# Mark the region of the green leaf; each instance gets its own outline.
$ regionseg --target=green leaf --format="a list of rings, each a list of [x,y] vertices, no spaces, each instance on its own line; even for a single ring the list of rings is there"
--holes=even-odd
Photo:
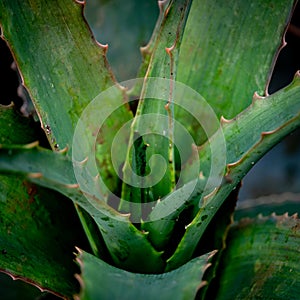
[[[204,280],[210,283],[214,282],[217,272],[219,265],[220,257],[222,254],[222,252],[226,246],[226,240],[230,226],[233,224],[233,217],[234,211],[238,197],[240,185],[238,188],[232,191],[210,222],[197,247],[194,255],[200,255],[209,251],[212,249],[218,249],[218,251],[211,261],[212,265],[205,274]],[[211,299],[207,296],[210,285],[205,285],[201,290],[198,295],[198,299]]]
[[[78,271],[72,254],[75,247],[81,245],[85,247],[86,241],[83,235],[82,228],[77,218],[73,207],[63,196],[53,191],[38,187],[28,181],[22,176],[0,174],[0,271],[9,274],[14,277],[36,286],[41,290],[46,290],[61,296],[70,297],[78,291],[78,286],[73,274]],[[38,135],[33,122],[17,113],[13,106],[5,107],[0,106],[0,137],[1,143],[9,144],[14,143],[26,143],[34,141]]]
[[[213,217],[229,194],[257,161],[269,150],[285,136],[300,126],[300,78],[298,73],[292,84],[284,89],[270,96],[263,99],[255,99],[251,106],[232,120],[223,122],[222,126],[222,130],[218,131],[210,140],[201,147],[200,155],[201,167],[201,172],[211,183],[206,185],[206,188],[194,209],[195,209],[196,216],[191,223],[187,225],[186,231],[176,251],[169,261],[169,269],[181,264],[191,258],[200,238]],[[223,181],[218,187],[214,185],[214,178],[210,178],[210,160],[224,159],[224,154],[218,145],[223,142],[225,137],[227,151],[226,155],[227,165],[222,176],[224,176]],[[211,148],[218,149],[212,157],[210,153]]]
[[[51,292],[60,295],[70,297],[78,291],[78,286],[74,278],[74,274],[78,272],[76,266],[73,261],[74,258],[72,254],[76,245],[81,244],[82,232],[82,228],[76,217],[76,213],[74,209],[67,200],[63,199],[62,195],[46,189],[37,187],[20,177],[15,176],[1,176],[0,227],[0,271],[10,274],[15,278],[19,278],[30,284],[36,285],[39,289]]]
[[[212,218],[230,193],[256,162],[269,150],[286,135],[299,126],[300,122],[299,116],[300,106],[299,99],[300,87],[300,78],[296,76],[293,83],[288,87],[275,94],[263,99],[256,99],[249,108],[230,121],[223,121],[221,129],[206,143],[200,149],[201,172],[202,177],[196,181],[191,175],[197,173],[197,169],[194,168],[193,157],[184,171],[190,176],[191,181],[163,199],[154,207],[143,227],[150,232],[149,236],[153,238],[153,242],[159,250],[165,245],[170,237],[179,216],[187,208],[193,206],[196,217],[190,225],[187,221],[187,231],[183,240],[176,252],[181,253],[183,261],[187,261],[196,247],[198,242]],[[211,177],[210,161],[222,166],[220,178]],[[222,152],[225,138],[227,153]],[[220,182],[221,186],[216,186],[216,182]],[[219,180],[224,176],[223,183]],[[227,160],[227,168],[224,164]],[[285,110],[282,105],[286,105]],[[215,149],[212,154],[211,149]],[[185,238],[190,239],[185,242]],[[180,247],[185,244],[184,248]]]
[[[2,106],[0,103],[0,125],[1,123],[0,132],[0,144],[13,144],[17,139],[19,143],[27,144],[36,141],[38,138],[38,133],[35,125],[32,119],[26,118],[21,116],[17,111],[13,104],[6,106]]]
[[[149,84],[148,78],[154,77],[167,78],[173,79],[176,75],[176,60],[178,56],[182,35],[189,9],[190,1],[186,0],[181,0],[174,2],[169,2],[159,29],[155,38],[152,52],[135,118],[132,125],[131,134],[129,145],[135,145],[135,150],[134,152],[129,148],[125,164],[123,168],[124,178],[126,182],[130,181],[131,175],[131,165],[135,166],[134,172],[143,178],[140,180],[151,187],[139,188],[133,187],[127,184],[123,184],[122,194],[122,198],[128,201],[145,203],[155,201],[163,197],[172,191],[175,186],[174,132],[174,119],[172,97],[174,91],[171,83],[160,92],[166,97],[163,99],[156,99],[151,97],[153,85]],[[147,214],[140,213],[136,218],[136,223]],[[120,208],[126,211],[131,211],[125,205],[123,201]],[[160,89],[160,86],[156,86],[155,89]],[[163,164],[162,159],[167,163]],[[140,147],[136,147],[137,142]],[[141,157],[144,159],[137,159]]]
[[[230,169],[234,168],[235,164],[243,157],[249,156],[246,152],[251,152],[252,148],[256,149],[258,144],[269,136],[275,137],[280,140],[279,135],[284,136],[285,130],[290,130],[285,133],[288,134],[298,126],[298,116],[300,109],[299,99],[300,73],[297,72],[292,83],[288,86],[274,94],[267,97],[260,97],[256,95],[253,97],[252,104],[245,110],[233,119],[229,120],[222,118],[221,123],[221,130],[212,137],[201,148],[199,152],[201,163],[202,163],[201,170],[206,178],[210,169],[210,148],[218,149],[217,145],[221,145],[224,137],[226,142],[226,155],[216,152],[213,158],[219,160],[225,157]],[[193,163],[194,157],[191,157],[183,172],[186,172],[186,179],[193,169]],[[266,142],[266,146],[268,145],[269,149],[274,145]],[[257,160],[253,157],[253,165]],[[263,153],[257,153],[260,158]]]
[[[194,299],[198,290],[204,283],[202,280],[203,274],[209,265],[208,261],[213,253],[206,254],[189,262],[185,265],[171,272],[155,275],[149,275],[127,272],[111,266],[91,255],[85,252],[79,250],[79,255],[77,259],[83,273],[78,278],[82,286],[81,294],[79,296],[80,299],[90,300],[97,299],[150,299]]]
[[[10,46],[22,75],[23,83],[28,91],[37,111],[43,128],[53,149],[57,150],[72,147],[72,141],[75,127],[85,107],[100,93],[115,83],[113,76],[109,70],[105,55],[107,48],[96,43],[83,17],[83,4],[72,0],[62,2],[57,0],[49,2],[38,0],[30,1],[16,0],[10,1],[0,0],[0,22],[3,36]],[[116,95],[120,107],[115,117],[108,118],[107,122],[102,129],[102,138],[108,139],[108,148],[111,139],[122,124],[131,118],[131,114],[124,104],[124,93],[120,87]],[[102,175],[106,178],[113,189],[117,180],[116,174],[112,171],[112,165],[110,159],[110,153],[106,147],[100,145],[98,158],[101,157]],[[124,152],[125,144],[119,143],[119,150]],[[104,106],[109,104],[109,98],[101,104]],[[114,126],[109,125],[113,119]]]
[[[52,1],[48,3],[39,0],[31,1],[0,1],[0,19],[3,35],[8,42],[15,56],[26,86],[38,112],[42,125],[54,150],[72,147],[73,134],[76,125],[84,109],[98,94],[114,84],[113,76],[108,70],[105,55],[106,48],[98,45],[93,38],[82,17],[83,5],[73,1]],[[144,235],[136,230],[134,226],[130,224],[127,216],[121,216],[105,204],[101,205],[106,199],[99,199],[100,207],[96,208],[86,200],[84,196],[72,185],[77,182],[65,180],[64,176],[73,167],[69,164],[66,169],[59,167],[57,163],[62,162],[62,166],[66,166],[63,159],[46,154],[45,155],[59,171],[54,174],[50,167],[45,167],[45,161],[39,160],[40,168],[35,168],[36,174],[43,170],[43,175],[49,177],[54,176],[54,182],[50,183],[45,180],[44,185],[53,187],[74,199],[88,212],[94,216],[98,225],[101,224],[100,229],[115,261],[123,266],[133,266],[129,261],[134,258],[137,251],[132,249],[143,249],[153,258],[144,262],[140,255],[141,265],[135,265],[142,269],[146,264],[152,271],[162,267],[160,255],[154,251]],[[122,124],[131,117],[131,113],[123,104],[125,95],[123,89],[115,88],[114,101],[118,103],[118,109],[115,115],[110,116],[100,132],[102,143],[98,141],[97,151],[102,174],[108,181],[108,185],[113,191],[118,181],[110,159],[110,141]],[[108,216],[97,210],[103,209],[112,219],[117,227],[111,228]],[[19,162],[29,168],[25,171],[32,174],[27,159],[22,158]],[[124,139],[117,145],[121,153],[126,149]],[[100,104],[104,107],[111,104],[110,98]],[[43,176],[34,180],[40,184],[44,180]],[[125,246],[119,242],[126,236]],[[90,134],[95,134],[95,128],[90,128]],[[69,184],[76,190],[74,194]]]
[[[219,270],[218,289],[213,289],[216,293],[213,299],[298,299],[298,294],[300,287],[300,268],[299,264],[300,222],[296,215],[289,217],[288,215],[278,216],[275,214],[269,217],[259,217],[256,219],[244,219],[231,228],[226,242],[227,248],[222,256],[221,263]]]
[[[257,92],[261,96],[266,95],[270,78],[275,60],[279,51],[283,44],[283,36],[290,18],[294,1],[286,0],[275,4],[271,1],[260,0],[252,2],[230,0],[221,4],[217,1],[199,0],[193,0],[183,36],[178,59],[177,80],[187,85],[202,95],[213,110],[218,119],[222,116],[229,119],[234,117],[251,104],[253,94]],[[202,128],[205,123],[212,123],[209,116],[203,117],[199,122],[191,115],[194,110],[200,111],[203,109],[200,102],[193,110],[187,112],[175,106],[175,119],[185,125],[194,138],[194,144],[199,146],[211,136]],[[176,142],[185,146],[187,154],[184,160],[193,154],[193,146],[181,136]],[[184,183],[188,181],[183,173]]]
[[[230,0],[222,3],[218,1],[202,0],[193,0],[183,37],[178,60],[178,73],[177,80],[186,84],[200,93],[210,104],[218,117],[222,115],[228,118],[233,118],[251,104],[251,99],[256,90],[261,96],[266,94],[276,54],[283,42],[282,38],[288,22],[291,16],[294,0],[287,0],[278,2],[259,0],[254,2]]]
[[[15,172],[27,175],[27,178],[34,183],[56,190],[70,198],[72,201],[80,206],[92,216],[99,228],[106,245],[115,264],[119,267],[134,271],[154,273],[162,270],[164,266],[160,253],[154,250],[147,238],[146,234],[141,232],[134,227],[129,220],[129,216],[120,214],[104,202],[92,195],[85,194],[80,190],[73,172],[73,166],[68,157],[63,154],[40,148],[35,147],[30,149],[23,146],[7,147],[3,146],[0,150],[0,170],[7,172]]]
[[[224,115],[231,118],[247,107],[251,102],[255,91],[263,94],[267,87],[274,58],[281,44],[284,31],[294,2],[290,1],[276,5],[260,1],[256,4],[239,2],[234,2],[230,6],[214,2],[195,0],[192,4],[184,30],[178,57],[174,56],[174,66],[178,64],[174,78],[188,85],[205,97],[203,103],[209,103],[214,111],[214,117]],[[222,137],[219,137],[219,142],[210,143],[210,147],[206,145],[200,149],[201,170],[194,161],[193,145],[198,145],[211,136],[207,136],[198,128],[207,123],[212,124],[203,126],[210,127],[209,133],[218,129],[211,118],[206,116],[197,117],[202,123],[195,126],[195,115],[191,117],[194,111],[203,111],[203,105],[199,100],[198,107],[189,107],[188,113],[175,105],[175,120],[181,122],[192,134],[194,138],[193,144],[185,139],[175,134],[177,145],[190,149],[184,153],[184,159],[192,156],[182,168],[181,184],[188,183],[156,204],[143,228],[150,232],[149,237],[158,249],[164,247],[171,235],[179,215],[184,210],[190,205],[196,202],[195,214],[198,212],[201,200],[199,194],[205,187],[205,182],[210,175],[211,168],[210,161],[216,161],[220,165],[224,159],[225,148],[221,147]],[[247,152],[259,139],[262,131],[268,131],[267,127],[258,126],[252,130],[253,126],[247,128],[243,133],[245,140],[240,143],[240,137],[236,139],[232,136],[240,131],[238,121],[234,130],[228,130],[228,137],[226,137],[228,162],[233,162],[238,160],[243,152]],[[162,53],[153,51],[149,67],[152,76],[167,76],[167,71],[162,69]],[[204,180],[200,180],[195,191],[191,193],[191,180],[195,180],[194,173],[204,174]],[[208,184],[209,188],[202,197],[213,191],[213,184]],[[186,104],[186,93],[182,93],[182,104]],[[164,38],[157,38],[157,44],[164,44]],[[277,20],[266,17],[272,14],[278,15]],[[263,118],[268,122],[274,117],[270,115]],[[207,212],[201,214],[198,224],[201,218],[206,219]],[[228,189],[221,201],[222,203],[229,193]],[[224,20],[224,26],[215,20]],[[156,62],[160,62],[159,67],[155,70]],[[216,151],[210,155],[213,146]],[[259,28],[267,28],[263,33]],[[259,112],[253,110],[253,116]],[[214,208],[220,208],[218,203]],[[273,121],[274,129],[277,124]],[[257,114],[256,121],[260,120]],[[209,223],[210,217],[205,224]]]
[[[171,239],[173,234],[174,228],[178,222],[179,216],[183,211],[188,209],[194,205],[198,200],[204,189],[204,182],[202,181],[197,182],[193,181],[188,183],[182,187],[168,195],[155,205],[152,210],[147,219],[143,224],[143,229],[149,232],[149,238],[156,249],[163,250],[167,246]]]

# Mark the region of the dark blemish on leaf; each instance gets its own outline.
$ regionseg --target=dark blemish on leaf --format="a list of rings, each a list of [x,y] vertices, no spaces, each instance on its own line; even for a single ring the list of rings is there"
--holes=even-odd
[[[22,262],[25,262],[27,259],[24,253],[23,252],[20,256]]]
[[[59,148],[59,144],[56,143],[54,146],[55,150],[58,150]]]
[[[34,198],[37,192],[37,191],[36,187],[32,184],[26,181],[24,181],[23,184],[25,186],[29,197],[28,202],[30,204],[35,202],[35,198]]]
[[[206,220],[208,216],[206,215],[202,216],[201,219],[202,221]]]
[[[115,251],[115,254],[119,260],[119,261],[123,262],[127,260],[129,255],[129,251],[128,250],[127,245],[124,241],[120,240],[119,241],[120,247],[118,251]]]
[[[233,180],[230,175],[226,175],[225,177],[224,175],[224,182],[227,183],[231,183],[229,184],[233,183]]]
[[[0,252],[4,255],[8,254],[7,253],[7,250],[5,249],[4,249]]]
[[[298,223],[292,227],[291,230],[294,231],[299,231],[300,229],[300,223]]]
[[[47,135],[51,134],[51,129],[49,125],[45,124],[45,128],[46,132]]]

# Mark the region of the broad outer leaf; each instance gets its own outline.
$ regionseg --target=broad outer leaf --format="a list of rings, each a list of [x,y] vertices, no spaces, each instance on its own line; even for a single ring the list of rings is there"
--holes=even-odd
[[[23,177],[12,174],[8,175],[0,174],[0,271],[35,285],[42,290],[47,290],[60,295],[71,297],[79,289],[73,274],[78,270],[73,262],[74,258],[72,254],[75,246],[82,245],[83,233],[75,211],[70,202],[66,201],[63,196],[53,191],[36,186],[28,181]],[[34,141],[38,136],[31,121],[21,116],[12,107],[4,107],[0,106],[0,141],[5,144],[16,143],[26,143]]]
[[[6,106],[2,106],[0,103],[0,144],[5,144],[22,143],[27,144],[36,141],[38,137],[38,132],[34,129],[35,125],[32,119],[21,117],[21,115],[14,106],[13,104]]]
[[[78,120],[86,106],[100,93],[107,88],[115,84],[113,76],[110,72],[105,56],[107,47],[96,43],[83,17],[83,4],[72,0],[61,1],[23,0],[0,0],[0,24],[3,36],[10,46],[22,75],[23,83],[28,91],[37,111],[43,128],[53,149],[58,150],[66,147],[71,148],[74,130]],[[115,189],[117,178],[110,160],[110,143],[111,139],[122,124],[131,118],[131,113],[123,104],[124,96],[120,88],[117,96],[121,107],[108,121],[101,129],[100,146],[96,149],[99,153],[102,174],[109,182],[110,188]],[[125,143],[126,135],[118,145],[120,153],[126,150]]]
[[[177,79],[199,92],[210,103],[218,117],[222,115],[228,118],[234,117],[244,109],[251,104],[252,95],[256,90],[261,96],[265,95],[270,77],[273,63],[279,48],[283,42],[283,35],[290,18],[294,0],[287,0],[274,2],[269,0],[246,1],[238,0],[231,0],[221,3],[216,0],[194,0],[192,4],[186,25],[178,60],[178,74]]]
[[[105,203],[94,196],[92,205],[87,199],[79,187],[74,176],[72,162],[63,154],[36,147],[32,147],[29,149],[25,147],[3,147],[0,151],[0,170],[7,172],[14,172],[26,175],[29,180],[40,185],[51,188],[58,191],[68,197],[92,216],[98,226],[106,246],[115,265],[119,267],[132,271],[150,273],[155,273],[163,270],[164,264],[160,253],[155,250],[147,239],[147,234],[136,229],[129,220],[129,216],[120,214]],[[91,182],[91,185],[97,183]]]
[[[78,299],[90,300],[107,299],[143,299],[147,300],[158,299],[194,299],[198,290],[204,283],[202,280],[203,274],[209,265],[208,261],[213,253],[206,254],[198,258],[193,259],[185,265],[171,272],[155,275],[149,275],[127,272],[111,266],[91,255],[80,250],[77,260],[81,268],[82,274],[77,277],[78,278],[82,288]]]
[[[102,91],[114,84],[112,76],[108,70],[105,55],[106,48],[96,44],[95,40],[91,37],[91,33],[82,18],[82,4],[70,0],[62,2],[58,1],[45,2],[40,0],[28,1],[9,1],[1,0],[0,5],[0,19],[3,35],[10,45],[23,76],[24,84],[27,88],[35,105],[43,127],[53,148],[57,150],[72,146],[73,133],[76,124],[87,104]],[[101,233],[106,235],[106,242],[116,262],[128,266],[134,264],[127,263],[128,253],[130,258],[136,257],[134,251],[128,251],[128,247],[145,249],[138,246],[140,241],[151,254],[153,250],[143,234],[138,232],[129,222],[128,218],[122,216],[118,228],[124,228],[122,232],[110,227],[107,216],[100,220],[103,214],[87,202],[83,195],[79,196],[89,207],[87,211],[94,211],[99,221],[106,226],[108,230],[103,229]],[[110,160],[110,145],[106,140],[110,141],[122,124],[130,118],[131,114],[123,104],[123,91],[116,89],[120,107],[101,130],[97,149],[101,156],[100,166],[105,177],[110,180],[109,186],[114,189],[117,181],[116,174],[111,172],[112,166]],[[153,269],[160,266],[150,261],[144,262]],[[120,152],[124,151],[125,136],[123,142],[119,141]],[[119,242],[124,239],[126,235],[126,246]],[[90,128],[90,134],[95,134],[94,128]],[[156,252],[155,261],[160,260]],[[107,199],[99,199],[100,204]],[[138,244],[132,243],[134,239]],[[142,264],[136,264],[142,268]],[[108,103],[103,103],[104,107]]]
[[[287,0],[274,2],[269,0],[246,1],[240,0],[232,0],[224,2],[205,0],[194,0],[192,4],[186,25],[179,54],[176,79],[192,88],[203,96],[210,105],[218,118],[222,116],[229,119],[234,117],[251,104],[252,98],[255,91],[262,96],[267,95],[267,89],[274,63],[280,47],[284,44],[283,37],[287,24],[290,18],[294,0]],[[175,120],[182,122],[194,137],[195,144],[199,146],[210,137],[202,130],[202,123],[211,121],[203,119],[200,124],[191,116],[190,111],[186,112],[175,107]],[[193,152],[192,145],[188,145],[185,139],[178,140],[189,150],[191,156]],[[201,110],[201,103],[193,109]]]
[[[221,265],[219,270],[218,287],[215,291],[217,295],[212,298],[217,299],[297,299],[299,298],[300,282],[300,267],[299,260],[300,250],[299,246],[300,242],[300,219],[295,215],[290,217],[287,215],[278,216],[274,214],[269,217],[259,217],[256,219],[244,219],[231,228],[226,242],[227,247],[221,259]]]
[[[21,279],[28,283],[34,284],[42,290],[46,290],[59,295],[70,297],[79,290],[74,278],[74,274],[78,271],[73,261],[74,258],[72,254],[75,246],[81,244],[82,230],[81,226],[77,219],[76,212],[70,202],[62,200],[63,196],[55,192],[38,187],[15,175],[5,176],[1,175],[1,183],[2,187],[1,192],[0,213],[0,271]]]

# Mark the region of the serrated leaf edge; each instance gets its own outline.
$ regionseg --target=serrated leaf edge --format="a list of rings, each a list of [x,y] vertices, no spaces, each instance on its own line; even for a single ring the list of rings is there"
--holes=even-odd
[[[33,280],[30,279],[19,275],[15,275],[11,272],[9,270],[5,270],[0,268],[0,273],[2,273],[8,275],[11,279],[15,281],[18,280],[22,281],[30,285],[35,287],[41,292],[48,292],[61,298],[67,300],[67,298],[63,295],[47,288],[40,285]]]

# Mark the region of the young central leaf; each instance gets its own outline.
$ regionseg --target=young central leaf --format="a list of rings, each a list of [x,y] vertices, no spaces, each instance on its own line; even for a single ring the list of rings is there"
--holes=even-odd
[[[120,206],[120,211],[130,212],[132,221],[138,223],[148,215],[153,205],[134,205],[131,203],[149,203],[160,200],[174,190],[175,186],[174,136],[174,116],[172,99],[174,89],[172,80],[176,78],[176,69],[179,47],[190,3],[188,0],[181,0],[172,3],[165,11],[165,16],[155,42],[143,85],[137,112],[131,128],[131,135],[129,146],[135,143],[135,153],[129,150],[127,156],[123,169],[124,183],[122,189],[122,200]],[[137,187],[136,183],[133,179],[130,186],[128,182],[144,170],[145,172],[142,177],[137,180],[144,184]],[[135,165],[137,173],[132,175],[131,165]],[[155,77],[158,79],[157,84],[152,84],[151,77]],[[136,136],[143,136],[142,140],[138,141],[134,140]],[[162,78],[168,78],[171,80],[167,84]],[[159,97],[151,97],[151,95],[159,95]],[[158,83],[159,79],[165,83]],[[153,90],[159,91],[157,94]],[[142,161],[145,157],[146,161]]]
[[[144,97],[138,109],[137,115],[131,128],[133,128],[130,145],[133,145],[129,151],[123,170],[126,186],[124,183],[122,194],[121,210],[130,212],[132,217],[132,221],[139,223],[143,219],[149,214],[149,206],[141,205],[152,202],[162,198],[174,189],[175,181],[172,135],[172,116],[165,107],[166,101]]]

